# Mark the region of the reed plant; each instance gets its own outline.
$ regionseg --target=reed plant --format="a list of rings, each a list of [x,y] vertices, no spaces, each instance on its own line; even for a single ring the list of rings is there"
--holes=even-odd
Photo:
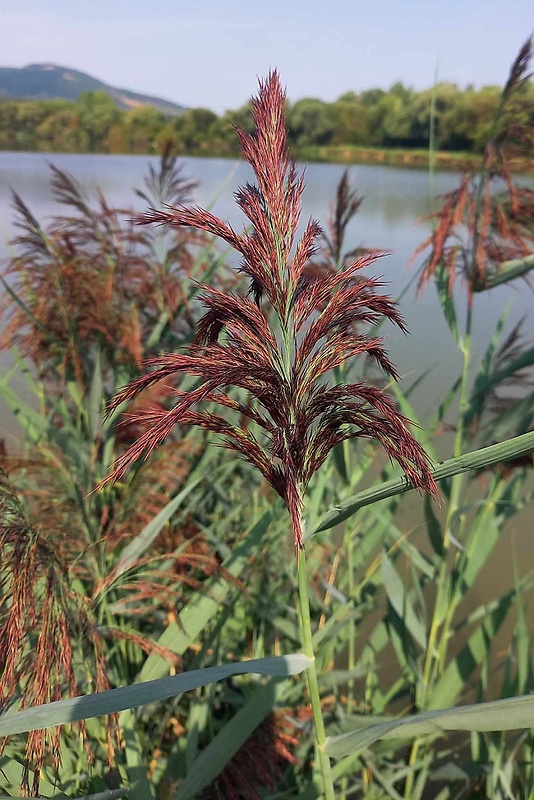
[[[135,418],[153,424],[117,462],[107,481],[119,480],[132,463],[161,444],[177,424],[195,425],[222,436],[225,446],[239,453],[262,474],[288,507],[297,555],[299,606],[303,650],[311,662],[307,672],[319,759],[326,798],[334,797],[328,756],[323,752],[326,736],[322,715],[311,628],[304,537],[305,494],[311,479],[335,445],[353,437],[378,440],[390,458],[396,458],[412,485],[435,494],[436,488],[429,471],[426,455],[409,431],[402,415],[382,391],[364,383],[327,384],[328,373],[356,356],[369,355],[390,376],[397,377],[380,340],[363,334],[357,326],[376,323],[382,315],[404,330],[404,324],[390,299],[376,291],[379,281],[367,278],[353,279],[375,256],[363,257],[342,269],[312,276],[304,270],[314,251],[320,227],[310,220],[300,240],[295,244],[303,183],[288,155],[284,117],[285,96],[276,73],[270,75],[252,104],[257,136],[238,130],[243,154],[253,168],[258,185],[248,185],[237,192],[237,201],[253,228],[239,236],[232,228],[203,209],[180,208],[146,213],[139,222],[193,227],[220,237],[242,255],[240,270],[250,279],[249,295],[224,293],[204,285],[201,301],[207,310],[196,326],[196,341],[187,354],[172,353],[152,361],[153,370],[129,384],[111,403],[110,412],[153,385],[181,372],[200,377],[198,385],[186,392],[177,389],[174,408],[142,414]],[[206,402],[220,405],[255,424],[266,440],[263,444],[248,426],[229,423],[226,418],[201,406]],[[228,386],[246,391],[251,399],[245,406],[228,392]],[[262,297],[267,298],[271,319],[261,310]]]

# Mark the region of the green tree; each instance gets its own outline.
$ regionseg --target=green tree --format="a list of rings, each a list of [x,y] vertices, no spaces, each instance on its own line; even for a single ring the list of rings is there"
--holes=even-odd
[[[298,101],[293,107],[289,108],[288,121],[289,142],[297,148],[313,145],[323,145],[331,142],[334,131],[334,121],[330,105],[318,99],[310,98]]]
[[[211,139],[210,133],[212,127],[217,120],[217,115],[209,109],[203,108],[194,108],[189,110],[178,118],[176,125],[182,144],[182,149],[186,152],[194,152],[204,149],[208,146]]]
[[[161,112],[154,108],[149,106],[141,106],[125,114],[125,139],[128,151],[136,153],[152,153],[157,151],[157,144],[159,135],[166,121],[165,115]]]
[[[227,111],[220,117],[207,108],[194,108],[177,117],[170,117],[147,105],[127,111],[119,110],[105,92],[87,92],[74,101],[0,100],[0,148],[5,149],[81,152],[158,152],[170,140],[180,153],[202,153],[214,155],[237,155],[235,125],[251,134],[252,120],[250,105]],[[431,104],[434,99],[436,138],[436,146],[442,150],[481,151],[492,129],[501,90],[490,86],[477,90],[472,85],[463,90],[453,83],[445,83],[417,92],[397,81],[389,90],[371,89],[359,93],[347,92],[330,104],[314,98],[302,99],[292,106],[286,104],[290,144],[296,152],[310,146],[327,144],[422,148],[428,146]],[[534,128],[534,83],[528,80],[517,92],[507,112],[516,126],[525,130]]]
[[[234,110],[228,110],[214,122],[211,128],[212,143],[216,146],[219,152],[231,155],[237,155],[239,150],[236,136],[235,135],[235,126],[250,134],[253,132],[253,126],[250,103],[248,103],[238,109]]]
[[[66,152],[82,152],[87,150],[87,139],[80,125],[78,117],[71,103],[65,103],[52,113],[46,115],[36,128],[35,135],[37,148],[44,151],[55,152],[61,151]]]
[[[334,129],[331,140],[333,144],[341,144],[364,145],[369,141],[368,108],[354,92],[348,92],[331,105],[331,117]]]
[[[121,115],[112,98],[106,93],[102,91],[94,92],[84,92],[74,103],[73,106],[79,122],[79,139],[85,143],[84,149],[90,152],[99,152],[105,150],[110,129],[117,122]]]
[[[453,105],[442,114],[440,138],[437,145],[453,150],[482,151],[498,107],[501,90],[497,87],[483,87],[479,92],[470,86],[466,91],[459,93],[457,100]]]
[[[382,143],[386,146],[410,146],[412,142],[412,126],[414,115],[413,103],[414,97],[414,91],[405,87],[401,83],[395,83],[379,102],[377,108],[381,123]]]

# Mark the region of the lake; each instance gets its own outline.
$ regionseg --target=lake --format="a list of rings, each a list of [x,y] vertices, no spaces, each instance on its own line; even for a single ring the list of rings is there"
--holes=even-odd
[[[428,234],[429,224],[420,221],[431,209],[429,176],[426,172],[382,166],[352,166],[350,170],[351,181],[365,200],[348,230],[347,243],[352,247],[357,245],[384,250],[392,254],[376,262],[373,273],[383,275],[393,296],[399,296],[414,273],[415,266],[408,272],[407,265],[414,250]],[[72,174],[91,199],[99,188],[111,204],[143,211],[145,207],[134,192],[134,187],[140,187],[149,164],[157,160],[146,156],[10,153],[0,152],[0,259],[6,258],[9,252],[7,242],[15,233],[11,209],[10,186],[19,193],[39,220],[49,217],[60,209],[50,199],[48,162]],[[388,350],[402,375],[411,376],[431,368],[431,374],[422,386],[415,402],[418,412],[424,417],[448,388],[458,373],[460,359],[441,314],[434,287],[430,285],[418,298],[411,288],[399,303],[411,333],[406,338],[391,328],[386,333]],[[215,159],[184,158],[184,173],[200,182],[194,202],[208,207],[222,218],[239,227],[244,219],[233,199],[234,190],[252,177],[250,168],[243,162]],[[505,305],[512,303],[507,328],[532,310],[533,295],[521,280],[510,285],[497,288],[476,297],[474,339],[476,355],[480,356]],[[336,187],[345,167],[331,164],[312,164],[305,167],[306,185],[303,200],[302,220],[312,216],[326,224]],[[452,171],[435,174],[433,183],[436,196],[457,186],[458,178]],[[534,320],[531,313],[525,324],[525,335],[534,340]]]

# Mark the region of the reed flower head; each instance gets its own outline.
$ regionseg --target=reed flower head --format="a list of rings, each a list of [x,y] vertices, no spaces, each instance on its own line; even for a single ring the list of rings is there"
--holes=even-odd
[[[511,163],[516,166],[531,158],[534,141],[534,126],[531,120],[519,122],[515,101],[530,77],[528,70],[534,49],[534,41],[531,36],[521,48],[511,67],[507,81],[502,91],[499,105],[489,132],[479,168],[463,175],[457,188],[444,195],[441,209],[428,217],[434,221],[433,232],[416,250],[412,259],[428,250],[419,279],[419,289],[423,288],[429,279],[443,269],[451,289],[458,273],[467,286],[470,303],[474,292],[480,292],[502,282],[506,275],[500,276],[501,266],[506,262],[525,258],[531,254],[534,246],[534,190],[514,181],[511,170]],[[532,265],[525,262],[523,277],[527,278]]]
[[[435,489],[425,452],[410,433],[396,406],[380,389],[361,383],[334,385],[327,379],[330,372],[356,356],[369,355],[389,376],[398,377],[380,339],[359,332],[362,324],[374,324],[386,317],[405,332],[404,323],[392,299],[379,293],[380,280],[362,277],[361,271],[379,256],[376,252],[313,278],[306,274],[306,266],[313,255],[322,229],[311,219],[297,242],[303,180],[288,154],[284,113],[285,94],[275,71],[260,86],[251,106],[257,133],[250,135],[237,128],[243,155],[255,172],[256,184],[247,184],[236,192],[237,202],[252,226],[240,233],[205,209],[180,207],[148,211],[137,222],[196,228],[221,238],[242,255],[240,271],[249,279],[249,293],[225,292],[203,284],[201,301],[206,311],[197,324],[195,341],[185,353],[168,353],[146,363],[152,370],[131,382],[112,400],[111,411],[156,382],[183,373],[198,377],[198,383],[186,392],[176,388],[174,407],[143,412],[143,421],[152,425],[117,461],[105,482],[119,479],[139,457],[147,455],[161,444],[177,424],[198,426],[221,436],[225,446],[237,452],[258,469],[284,500],[289,510],[296,546],[303,547],[302,510],[304,493],[311,478],[336,444],[354,436],[378,440],[390,458],[396,459],[413,485],[432,493]],[[225,416],[209,408],[216,403],[226,411]],[[228,420],[228,412],[235,412],[237,424]],[[244,417],[252,421],[254,429],[241,423]]]
[[[89,202],[73,177],[51,165],[51,196],[64,212],[42,225],[18,194],[12,194],[18,236],[11,241],[14,253],[0,272],[0,281],[10,284],[0,298],[0,310],[5,322],[0,333],[0,349],[16,347],[33,362],[39,374],[47,383],[49,396],[61,391],[68,380],[74,379],[87,392],[95,370],[95,353],[104,367],[137,370],[137,366],[155,347],[151,343],[160,320],[175,317],[172,334],[188,341],[194,322],[184,285],[194,270],[197,276],[211,268],[209,258],[200,260],[199,255],[205,248],[205,237],[192,231],[176,230],[168,237],[154,237],[149,229],[141,230],[125,220],[134,211],[111,207],[100,192],[95,204]],[[185,178],[178,160],[167,146],[158,167],[151,166],[142,190],[135,191],[145,202],[188,202],[195,182]]]
[[[358,247],[345,251],[344,244],[349,224],[359,211],[364,199],[351,185],[349,179],[349,170],[345,169],[337,185],[335,199],[332,205],[328,221],[327,232],[323,232],[322,237],[325,246],[324,251],[325,261],[336,267],[346,263],[350,259],[354,260],[358,256],[362,254],[362,248]]]

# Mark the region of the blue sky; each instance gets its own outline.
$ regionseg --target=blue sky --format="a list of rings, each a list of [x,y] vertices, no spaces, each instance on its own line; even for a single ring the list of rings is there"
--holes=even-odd
[[[242,105],[256,89],[257,79],[274,66],[279,69],[291,100],[315,96],[330,102],[349,90],[357,91],[377,86],[386,88],[398,80],[419,89],[432,85],[436,62],[440,79],[464,85],[502,84],[519,47],[534,28],[534,4],[532,0],[359,0],[192,0],[94,0],[84,3],[73,0],[17,0],[8,11],[0,12],[0,66],[22,66],[34,62],[51,62],[85,71],[113,85],[160,96],[188,106],[204,106],[219,112]]]

